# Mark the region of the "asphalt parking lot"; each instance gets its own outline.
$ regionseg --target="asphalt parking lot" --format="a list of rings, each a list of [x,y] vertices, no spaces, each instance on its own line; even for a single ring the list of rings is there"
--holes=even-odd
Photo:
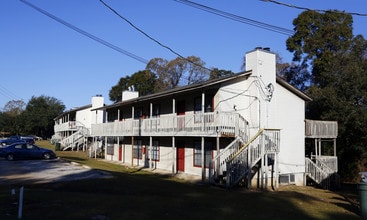
[[[70,181],[81,179],[92,178],[110,178],[111,174],[103,171],[95,170],[85,166],[76,163],[65,161],[59,158],[50,160],[24,160],[8,161],[0,157],[0,185],[5,184],[14,184],[19,185],[26,184],[49,183],[53,182]]]

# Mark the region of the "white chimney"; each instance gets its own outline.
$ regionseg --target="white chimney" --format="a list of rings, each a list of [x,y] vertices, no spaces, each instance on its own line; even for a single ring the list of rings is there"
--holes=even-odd
[[[104,106],[104,97],[101,95],[96,95],[94,96],[93,96],[91,101],[92,103],[92,109],[102,107]]]
[[[271,52],[270,53],[270,48],[264,48],[258,47],[254,50],[247,53],[246,54],[246,71],[251,70],[252,70],[252,76],[258,77],[265,85],[271,84],[275,85],[276,79],[276,57],[275,53]]]
[[[249,87],[249,92],[252,97],[257,97],[258,105],[251,105],[251,115],[254,116],[253,121],[259,120],[258,128],[265,128],[273,125],[273,121],[270,120],[274,118],[272,115],[276,106],[275,102],[277,101],[273,99],[273,97],[276,84],[276,57],[275,53],[270,52],[270,48],[263,48],[255,48],[255,50],[246,53],[246,71],[252,70],[252,73],[249,80],[254,82],[250,88]]]
[[[125,101],[139,97],[139,93],[138,91],[134,91],[134,87],[129,87],[129,89],[124,91],[122,91],[122,100],[120,101]]]

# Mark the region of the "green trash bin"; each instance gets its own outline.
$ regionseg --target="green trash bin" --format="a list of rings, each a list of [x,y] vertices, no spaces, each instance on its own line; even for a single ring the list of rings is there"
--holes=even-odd
[[[56,143],[55,147],[55,151],[60,151],[61,147],[61,143]]]
[[[360,199],[360,214],[362,219],[367,219],[367,181],[367,172],[360,172],[362,181],[359,185]]]

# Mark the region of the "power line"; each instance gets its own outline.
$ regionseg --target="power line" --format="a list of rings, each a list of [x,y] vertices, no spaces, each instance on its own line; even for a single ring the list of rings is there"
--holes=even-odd
[[[102,0],[100,0],[100,2],[114,13],[119,17],[125,21],[131,26],[138,31],[147,37],[151,40],[155,42],[161,46],[167,49],[176,55],[182,58],[184,58],[184,57],[175,51],[173,50],[169,47],[161,43],[157,40],[152,37],[146,33],[141,29],[134,25],[134,24],[124,17],[114,9],[107,4]]]
[[[323,12],[327,12],[331,10],[326,10],[312,9],[304,7],[297,6],[285,3],[280,2],[273,0],[262,0],[260,1],[269,2],[280,5],[292,8],[296,8],[296,9],[312,11]],[[343,12],[343,13],[352,15],[363,16],[367,16],[367,14],[356,13],[354,12]]]
[[[290,36],[294,34],[294,31],[289,29],[283,28],[278,26],[272,25],[254,20],[226,12],[216,9],[200,4],[191,1],[185,0],[174,0],[174,1],[202,10],[216,15],[236,21],[267,30],[285,35]]]
[[[7,98],[9,100],[24,100],[18,96],[5,87],[1,85],[0,86],[0,94]]]
[[[34,9],[43,14],[64,25],[85,36],[89,37],[89,38],[98,42],[112,49],[132,58],[136,60],[145,64],[149,61],[145,59],[127,51],[104,40],[81,29],[67,22],[36,6],[24,0],[20,0],[20,1]]]
[[[193,62],[190,60],[189,60],[179,53],[172,49],[170,47],[163,44],[151,36],[141,29],[139,28],[126,18],[124,17],[118,12],[102,0],[99,0],[103,5],[109,9],[115,14],[126,22],[135,29],[151,40],[153,41],[162,47],[166,48],[167,49],[174,54],[183,59],[196,66],[198,66],[209,71],[211,71],[211,70],[205,67]]]

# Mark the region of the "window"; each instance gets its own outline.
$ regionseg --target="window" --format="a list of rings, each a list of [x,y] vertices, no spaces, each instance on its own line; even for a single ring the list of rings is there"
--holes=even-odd
[[[194,100],[194,107],[195,119],[195,123],[197,123],[201,122],[202,105],[202,101],[201,97],[196,97]],[[212,112],[213,110],[213,95],[206,95],[205,97],[204,112]],[[208,122],[212,120],[210,119],[204,119]]]
[[[27,149],[31,150],[37,148],[35,147],[34,146],[34,145],[27,144],[26,147]]]
[[[107,120],[108,122],[112,122],[116,120],[117,118],[118,120],[118,114],[116,110],[112,110],[114,111],[109,111],[107,116],[108,116]]]
[[[133,158],[136,159],[142,159],[142,141],[140,140],[135,140],[135,142],[133,148]]]
[[[159,142],[157,141],[153,141],[152,148],[152,160],[155,161],[159,161],[159,155],[160,157],[159,152],[160,154],[159,149]],[[150,159],[150,155],[151,155],[150,151],[150,147],[148,145],[147,149],[148,147],[147,152],[147,159]]]
[[[135,107],[134,114],[134,119],[140,119],[143,115],[143,108],[141,107],[137,107],[136,109]]]
[[[114,155],[114,144],[117,144],[117,137],[107,137],[107,141],[106,152],[107,155]]]
[[[17,149],[21,149],[25,148],[25,145],[21,144],[16,145],[14,148]]]
[[[123,116],[124,115],[122,110],[120,110],[120,112],[118,120],[121,121],[124,119]]]
[[[213,95],[207,95],[205,101],[205,112],[213,112],[213,102],[214,98]]]
[[[197,97],[196,99],[195,97],[194,104],[194,112],[195,116],[194,120],[196,124],[197,123],[201,122],[201,97]]]
[[[160,124],[160,119],[159,121],[160,113],[160,105],[158,104],[153,104],[152,114],[152,118],[153,118],[151,121],[152,125],[152,129],[157,129]]]
[[[160,113],[160,105],[158,104],[153,104],[152,115],[152,116],[157,117],[159,117]]]
[[[209,167],[209,164],[212,158],[213,143],[211,142],[205,142],[204,150],[205,152],[204,157],[204,161],[205,167]],[[201,146],[201,142],[194,142],[194,166],[199,167],[201,167],[201,157],[202,153]]]

